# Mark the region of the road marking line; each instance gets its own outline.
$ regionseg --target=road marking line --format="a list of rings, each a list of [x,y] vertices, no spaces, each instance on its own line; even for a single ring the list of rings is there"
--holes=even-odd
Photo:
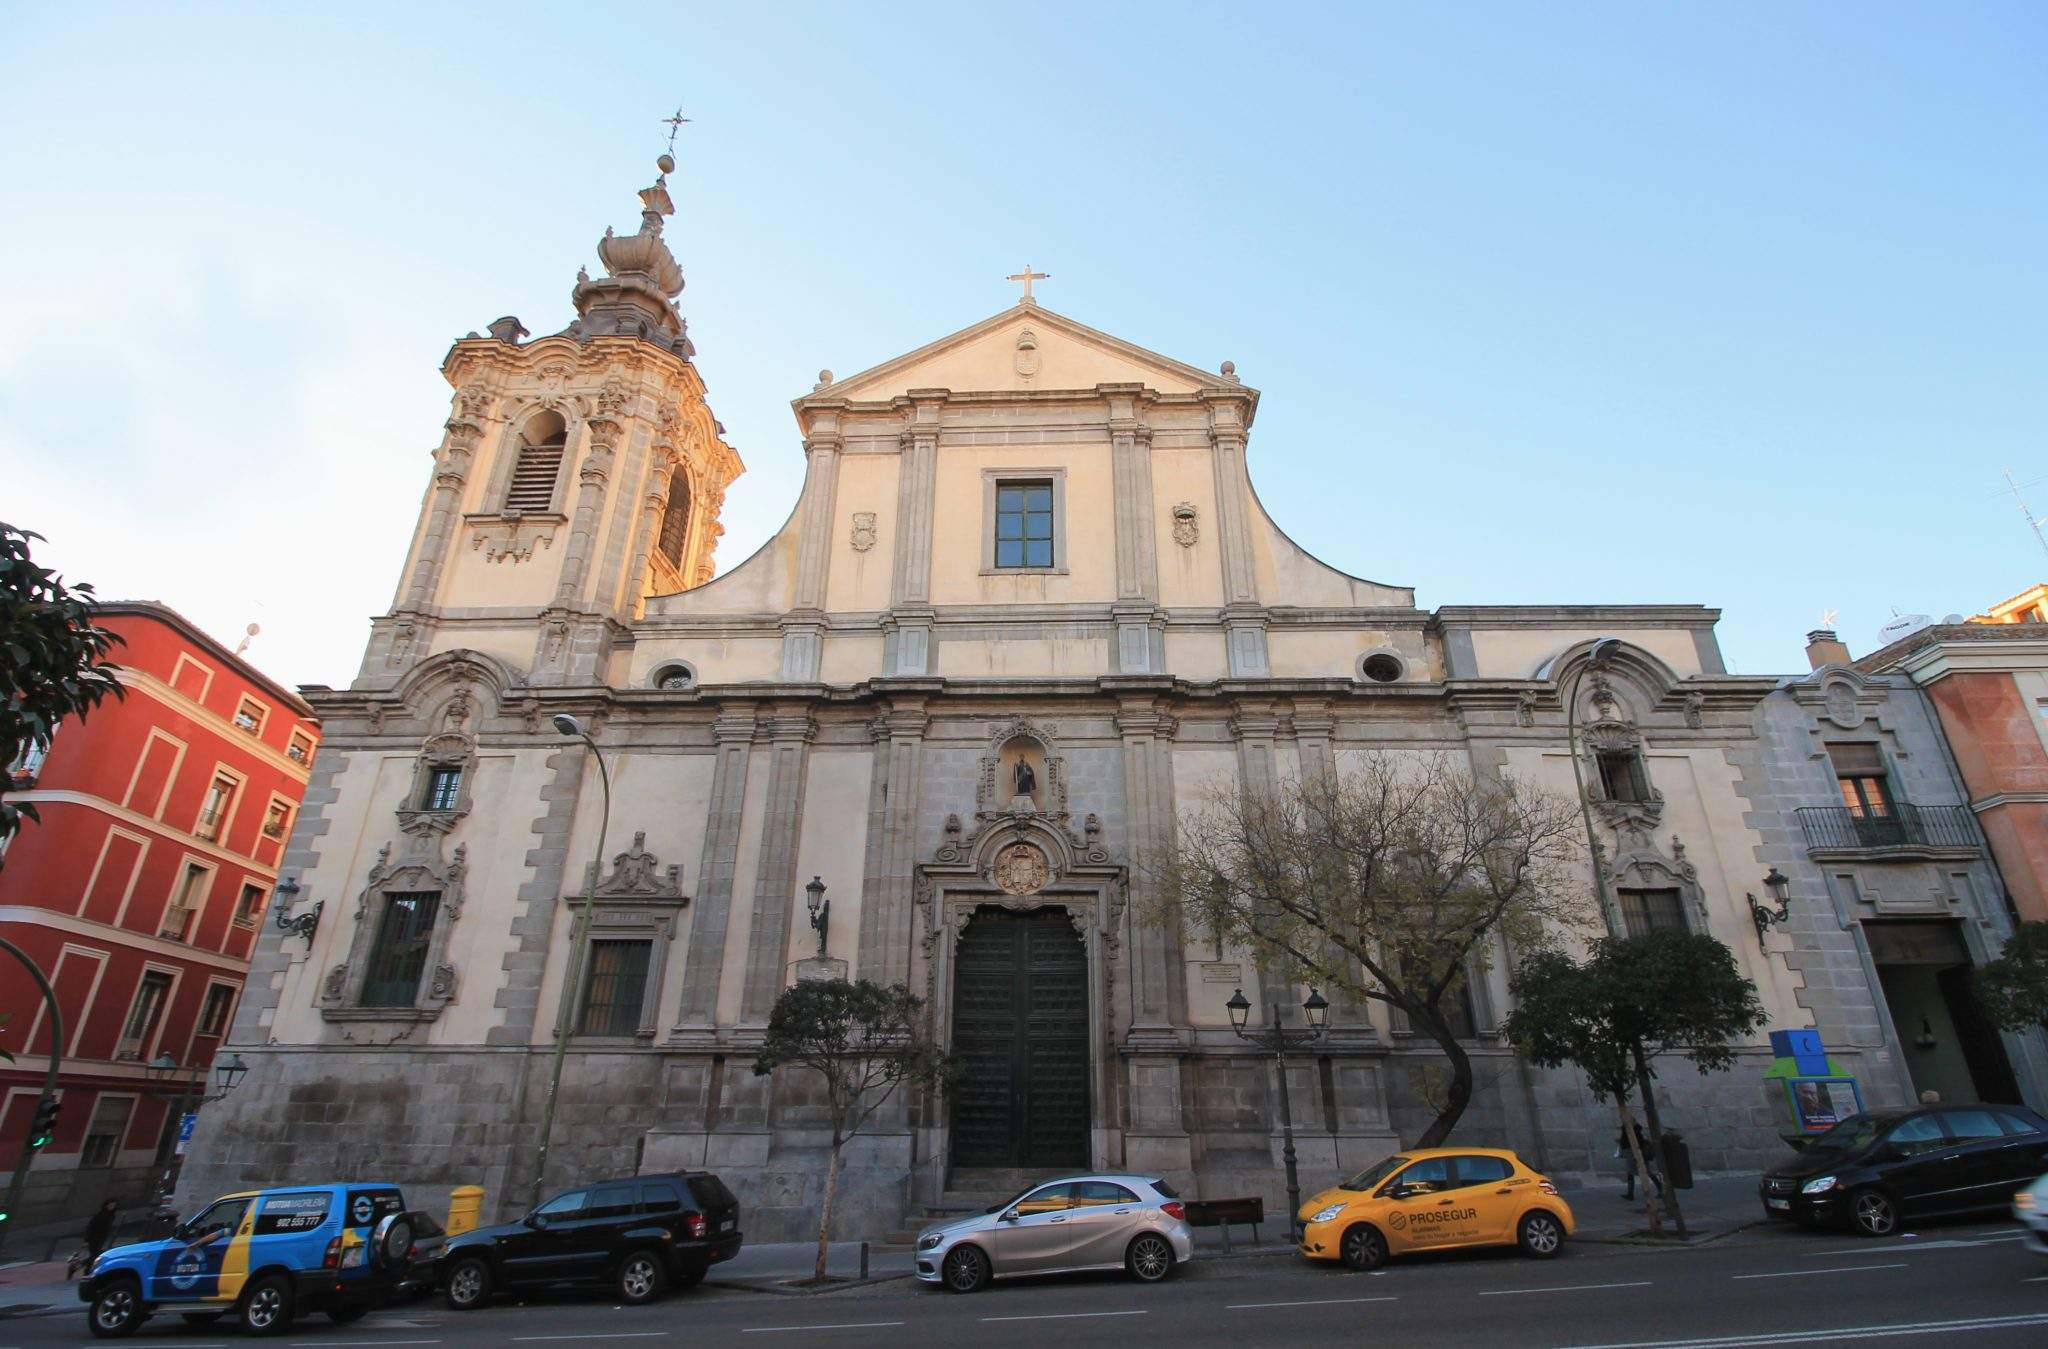
[[[1226,1309],[1254,1309],[1299,1306],[1311,1306],[1362,1303],[1389,1302],[1398,1300],[1398,1296],[1381,1296],[1379,1297],[1362,1297],[1270,1302],[1243,1304],[1226,1304]]]
[[[514,1342],[540,1342],[544,1341],[597,1340],[635,1338],[667,1338],[667,1332],[623,1332],[619,1333],[589,1333],[570,1335],[536,1335],[512,1337]]]
[[[1875,1245],[1868,1243],[1840,1246],[1804,1253],[1804,1258],[1822,1258],[1858,1253],[1873,1254],[1915,1254],[1923,1251],[1961,1249],[2001,1242],[2025,1240],[2024,1232],[2007,1235],[1997,1235],[1980,1238],[1957,1239],[1929,1242],[1918,1242],[1913,1245]]]
[[[830,1324],[743,1328],[741,1333],[778,1333],[785,1332],[866,1328],[898,1327],[907,1323],[901,1321],[865,1323],[836,1323]]]
[[[1787,1271],[1761,1274],[1730,1276],[1736,1280],[1750,1280],[1821,1275],[1846,1272],[1857,1272],[1908,1267],[1906,1262],[1890,1262],[1882,1264],[1836,1267],[1814,1270]]]
[[[318,1341],[297,1341],[289,1342],[291,1349],[323,1349],[327,1346],[339,1343],[357,1346],[408,1346],[441,1344],[441,1339],[372,1340],[355,1339],[330,1339]]]
[[[1480,1296],[1492,1296],[1558,1292],[1563,1291],[1580,1291],[1651,1286],[1652,1281],[1634,1281],[1585,1285],[1576,1285],[1483,1291]]]
[[[1104,1312],[1002,1316],[979,1318],[984,1322],[999,1322],[1032,1321],[1055,1319],[1086,1319],[1143,1315],[1150,1313],[1146,1310],[1128,1310]]]
[[[1737,1349],[1741,1346],[1771,1346],[1833,1340],[1896,1337],[2022,1327],[2026,1325],[2048,1324],[2048,1314],[2018,1314],[2004,1317],[1964,1319],[1944,1322],[1924,1322],[1848,1327],[1703,1338],[1621,1342],[1568,1346],[1564,1349]]]

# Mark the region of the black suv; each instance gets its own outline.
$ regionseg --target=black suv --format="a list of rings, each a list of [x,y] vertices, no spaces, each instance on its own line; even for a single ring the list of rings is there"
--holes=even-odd
[[[2013,1194],[2048,1169],[2048,1121],[2026,1107],[2007,1105],[1945,1105],[1906,1111],[1857,1114],[1805,1144],[1799,1156],[1765,1173],[1759,1191],[1767,1215],[1813,1226],[1847,1225],[1866,1236],[1891,1236],[1905,1219],[2009,1209]]]
[[[568,1284],[613,1286],[621,1302],[638,1305],[655,1299],[668,1287],[692,1287],[702,1280],[711,1264],[732,1258],[742,1246],[737,1199],[716,1175],[701,1172],[641,1176],[599,1182],[555,1195],[517,1222],[475,1229],[449,1238],[439,1264],[447,1305],[458,1311],[484,1306],[495,1292]]]

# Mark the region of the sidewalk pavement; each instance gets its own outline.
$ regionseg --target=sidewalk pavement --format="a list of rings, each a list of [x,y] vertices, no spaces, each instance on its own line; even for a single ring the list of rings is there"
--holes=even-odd
[[[1619,1176],[1587,1176],[1554,1177],[1564,1198],[1571,1205],[1576,1222],[1575,1240],[1599,1242],[1673,1244],[1668,1221],[1663,1240],[1650,1236],[1640,1185],[1634,1201],[1624,1200]],[[1686,1244],[1695,1245],[1715,1240],[1766,1220],[1757,1194],[1760,1172],[1734,1172],[1698,1175],[1693,1188],[1678,1192],[1688,1231]]]
[[[54,1314],[82,1306],[77,1299],[75,1282],[65,1279],[66,1263],[60,1260],[0,1264],[0,1319],[18,1316]]]

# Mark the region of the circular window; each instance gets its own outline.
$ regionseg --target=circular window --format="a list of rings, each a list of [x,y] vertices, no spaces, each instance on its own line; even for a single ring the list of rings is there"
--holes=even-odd
[[[697,675],[693,668],[686,663],[677,662],[659,667],[653,674],[651,681],[653,688],[669,691],[683,691],[695,688],[697,684]]]
[[[1368,654],[1361,659],[1359,666],[1360,675],[1372,682],[1389,683],[1401,680],[1405,667],[1400,657],[1392,652],[1377,651]]]

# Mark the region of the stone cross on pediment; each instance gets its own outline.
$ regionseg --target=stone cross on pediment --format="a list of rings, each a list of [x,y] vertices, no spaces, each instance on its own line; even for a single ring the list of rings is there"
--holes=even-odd
[[[631,848],[614,855],[612,873],[599,881],[594,888],[597,898],[685,899],[680,890],[680,866],[675,864],[661,869],[658,857],[645,849],[645,831],[636,831]]]

